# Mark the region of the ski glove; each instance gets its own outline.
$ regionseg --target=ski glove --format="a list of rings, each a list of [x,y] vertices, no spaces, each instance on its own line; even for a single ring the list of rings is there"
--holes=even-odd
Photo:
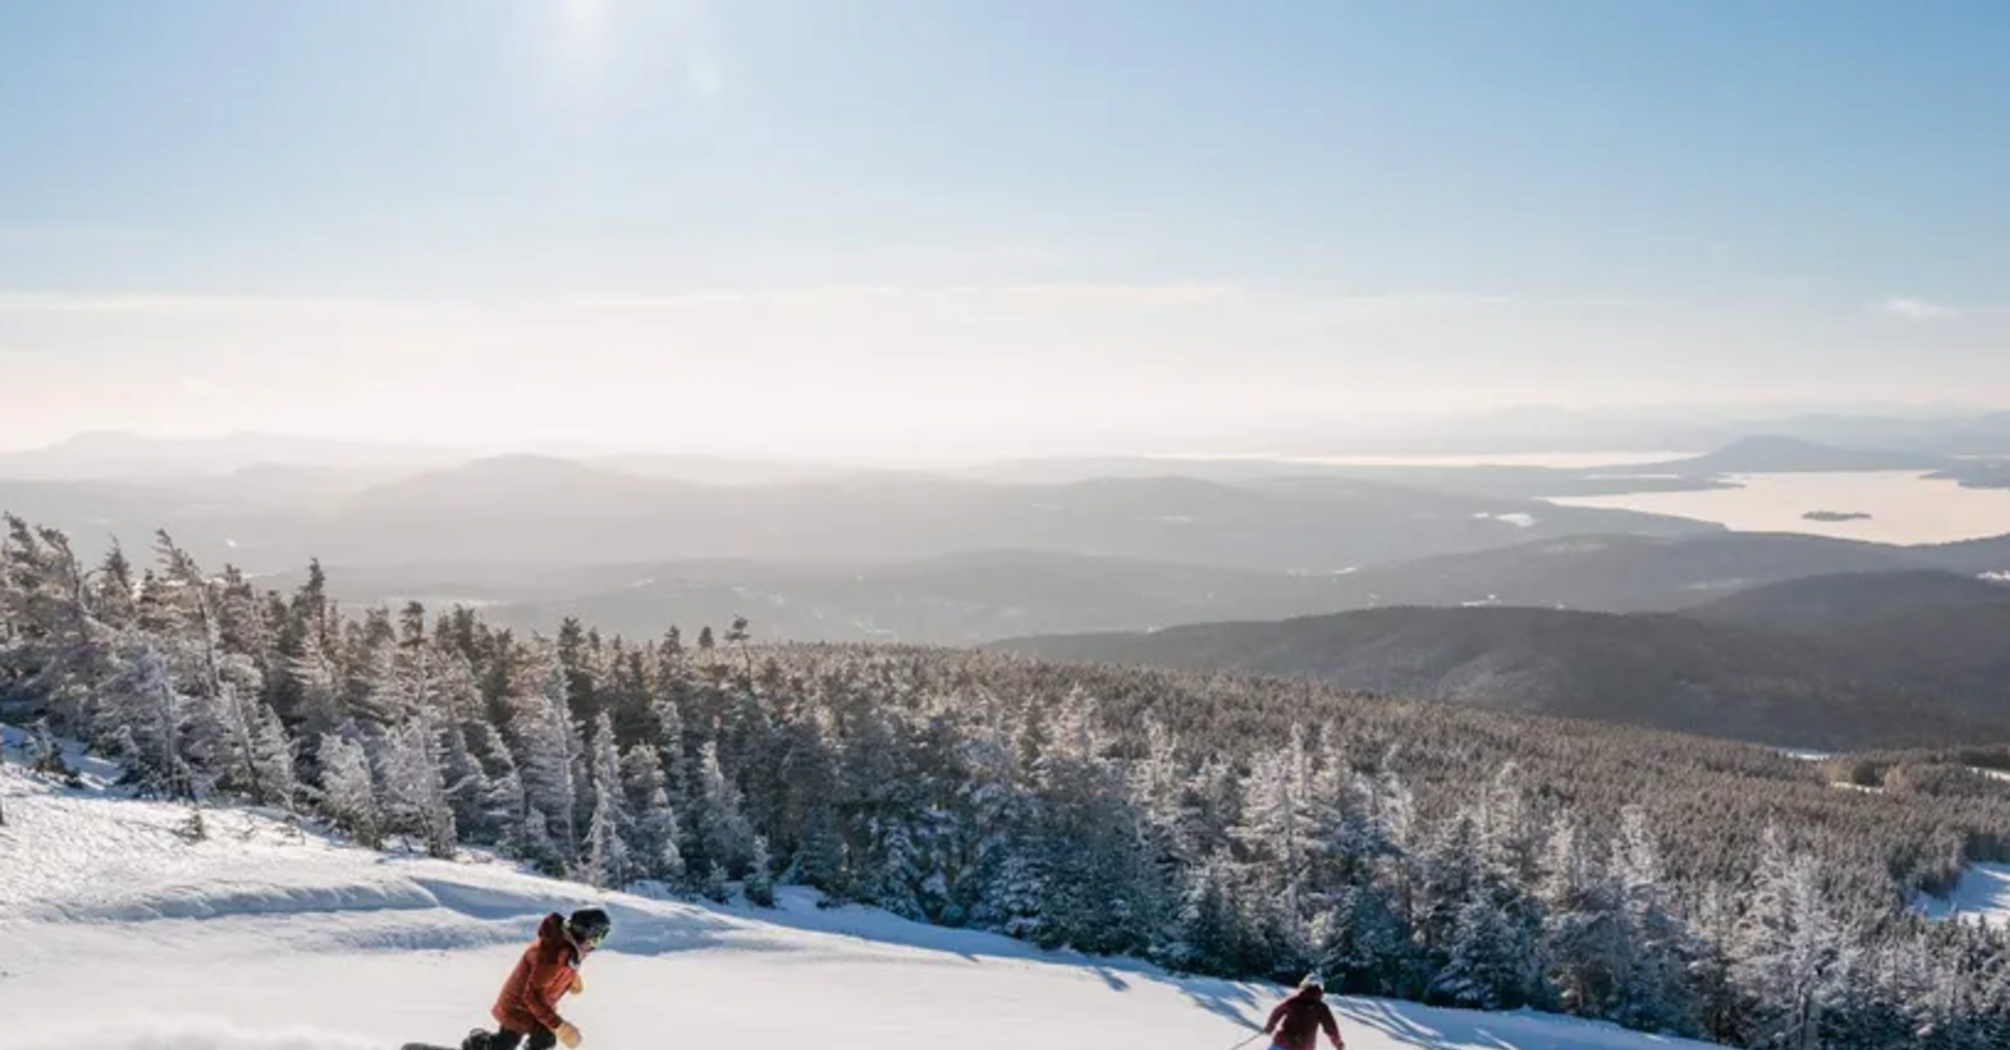
[[[570,1050],[577,1047],[581,1041],[581,1034],[575,1026],[568,1022],[562,1022],[554,1032],[561,1043]]]
[[[583,977],[576,971],[571,982],[570,992],[575,995],[583,994],[584,988]]]

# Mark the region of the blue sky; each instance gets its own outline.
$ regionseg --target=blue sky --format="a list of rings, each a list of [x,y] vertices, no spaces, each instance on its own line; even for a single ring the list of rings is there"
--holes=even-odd
[[[0,426],[0,445],[121,422],[175,433],[240,426],[409,437],[590,437],[684,446],[759,411],[778,450],[813,441],[870,451],[929,427],[1000,448],[1026,436],[1101,444],[1343,412],[1396,414],[1523,403],[1954,398],[2010,404],[2010,203],[2010,5],[1990,2],[1650,3],[727,2],[615,0],[104,3],[0,3],[0,370],[44,395],[41,415]]]

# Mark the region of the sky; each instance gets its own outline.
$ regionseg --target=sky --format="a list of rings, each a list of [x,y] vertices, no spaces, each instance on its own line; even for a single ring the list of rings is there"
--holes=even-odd
[[[1270,425],[1396,420],[1507,407],[1943,401],[2010,407],[2010,41],[2010,6],[1992,0],[1737,2],[1185,2],[1181,0],[731,0],[0,1],[0,389],[0,447],[28,447],[92,428],[188,436],[242,429],[432,443],[567,442],[709,452],[1111,451],[1184,444]]]

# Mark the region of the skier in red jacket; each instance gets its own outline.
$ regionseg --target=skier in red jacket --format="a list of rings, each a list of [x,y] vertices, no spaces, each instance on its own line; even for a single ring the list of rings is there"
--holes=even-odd
[[[1318,1032],[1324,1031],[1335,1050],[1346,1050],[1332,1010],[1323,1001],[1323,981],[1318,974],[1308,974],[1294,993],[1274,1008],[1264,1028],[1264,1034],[1273,1034],[1273,1050],[1315,1050]]]
[[[580,1031],[557,1013],[556,1006],[564,995],[584,992],[579,967],[585,956],[595,950],[611,932],[611,922],[605,910],[585,907],[564,918],[554,913],[545,917],[538,927],[536,939],[525,951],[506,982],[491,1012],[501,1027],[495,1034],[477,1029],[462,1043],[462,1050],[517,1050],[521,1043],[529,1050],[548,1050],[561,1041],[567,1048],[577,1047],[581,1039]]]

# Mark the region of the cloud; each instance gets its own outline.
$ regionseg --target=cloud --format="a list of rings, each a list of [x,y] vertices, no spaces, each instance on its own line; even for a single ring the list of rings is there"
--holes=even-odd
[[[193,374],[182,376],[177,382],[178,389],[185,395],[194,400],[213,403],[229,400],[230,393],[227,387],[206,375]]]
[[[686,75],[687,82],[694,92],[707,97],[719,95],[723,87],[722,71],[716,62],[707,56],[697,55],[687,60]]]
[[[52,248],[123,244],[160,239],[165,236],[161,231],[135,228],[80,226],[69,227],[55,226],[51,227],[14,227],[0,228],[0,245],[27,248]]]
[[[562,297],[560,303],[574,309],[677,309],[738,304],[770,306],[799,306],[897,300],[911,302],[970,302],[980,300],[1023,303],[1059,304],[1082,303],[1141,306],[1177,306],[1226,301],[1243,297],[1243,288],[1233,284],[1175,282],[1159,284],[1084,284],[1050,283],[943,286],[854,285],[769,288],[718,289],[658,294],[575,294]]]
[[[1961,315],[1961,311],[1955,307],[1930,301],[1922,298],[1907,296],[1893,296],[1873,305],[1872,310],[1910,321],[1926,322],[1956,318]]]
[[[389,309],[386,304],[366,299],[306,297],[277,297],[141,292],[121,292],[57,293],[0,291],[0,314],[119,314],[174,315],[354,313]]]

